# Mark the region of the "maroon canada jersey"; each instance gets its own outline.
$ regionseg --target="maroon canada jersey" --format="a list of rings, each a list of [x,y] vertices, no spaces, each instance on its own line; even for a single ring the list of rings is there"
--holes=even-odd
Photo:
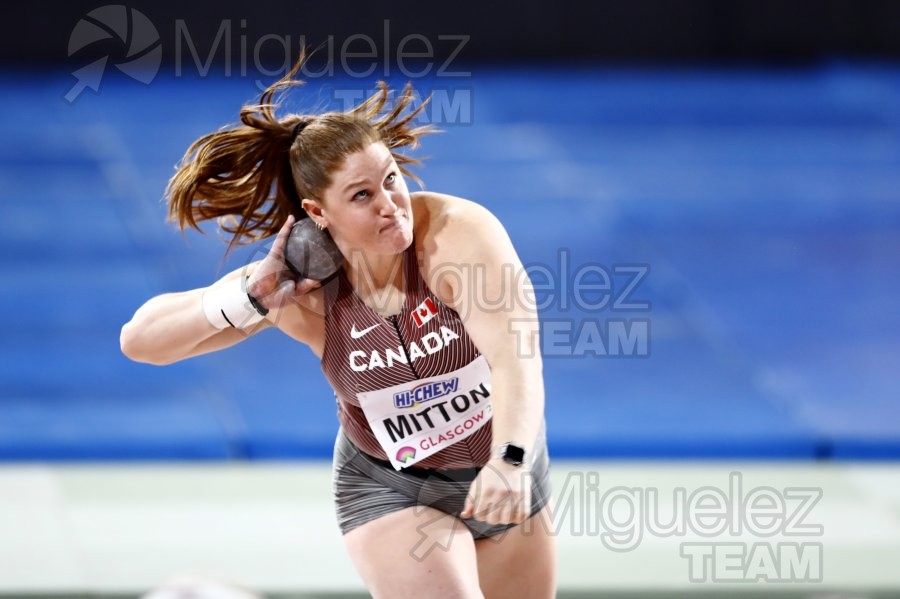
[[[326,290],[327,305],[325,325],[325,343],[321,366],[336,395],[339,419],[346,435],[356,446],[369,455],[384,460],[388,459],[361,407],[358,394],[382,390],[453,372],[471,364],[480,354],[465,329],[458,313],[441,302],[429,289],[422,278],[413,243],[404,253],[402,263],[406,285],[405,301],[399,314],[384,318],[359,299],[342,268]],[[492,446],[492,428],[489,420],[468,436],[445,446],[436,453],[415,463],[415,467],[449,469],[482,466],[489,460]],[[411,418],[417,427],[432,425],[436,435],[448,410],[441,406],[441,410],[422,411],[425,418]],[[410,431],[399,425],[391,431],[392,435],[412,434],[412,426],[405,422]]]

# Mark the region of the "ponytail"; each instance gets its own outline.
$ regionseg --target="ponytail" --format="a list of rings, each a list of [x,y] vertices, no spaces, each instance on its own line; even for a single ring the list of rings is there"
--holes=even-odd
[[[404,114],[414,98],[412,87],[407,84],[388,113],[379,118],[391,91],[384,82],[378,82],[379,92],[348,112],[332,112],[321,115],[289,115],[280,120],[274,112],[278,105],[274,96],[304,82],[293,78],[304,62],[305,51],[288,74],[265,90],[256,104],[243,107],[240,112],[240,124],[202,136],[188,148],[167,186],[168,220],[176,222],[180,229],[193,228],[200,231],[199,222],[217,218],[221,230],[231,236],[226,253],[236,245],[248,244],[275,234],[289,214],[299,219],[307,216],[301,205],[302,198],[315,198],[330,184],[332,172],[340,166],[346,156],[375,141],[382,141],[393,154],[401,171],[417,180],[404,166],[420,161],[395,151],[405,147],[416,148],[420,136],[437,131],[429,125],[414,127],[410,124],[426,105],[428,100]]]

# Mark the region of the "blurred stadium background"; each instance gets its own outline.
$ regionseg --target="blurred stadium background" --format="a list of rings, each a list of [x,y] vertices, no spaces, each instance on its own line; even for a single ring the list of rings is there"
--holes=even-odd
[[[263,244],[238,250],[223,261],[224,245],[216,235],[180,234],[166,222],[162,193],[175,164],[193,139],[226,124],[294,59],[302,43],[321,48],[313,72],[285,109],[340,107],[367,94],[379,78],[435,98],[426,115],[446,132],[424,139],[422,176],[428,188],[477,200],[499,215],[542,291],[548,432],[557,494],[575,507],[560,528],[560,596],[748,596],[883,597],[900,595],[900,514],[900,25],[900,2],[645,1],[427,5],[396,1],[340,7],[316,3],[21,3],[5,6],[7,31],[0,42],[0,87],[9,110],[0,130],[0,260],[4,322],[0,365],[0,597],[136,597],[173,575],[193,574],[240,583],[272,597],[357,596],[363,589],[344,554],[331,510],[328,462],[337,424],[332,395],[311,353],[273,331],[232,349],[163,368],[132,363],[119,353],[118,330],[142,302],[155,294],[202,286],[264,250]],[[817,488],[823,495],[806,520],[824,527],[811,536],[727,534],[706,538],[651,533],[628,551],[613,551],[599,536],[606,524],[595,497],[611,489],[659,490],[662,514],[672,515],[674,488],[728,490],[734,471],[748,488]],[[682,543],[699,541],[751,546],[792,542],[820,543],[811,567],[780,580],[693,582]]]

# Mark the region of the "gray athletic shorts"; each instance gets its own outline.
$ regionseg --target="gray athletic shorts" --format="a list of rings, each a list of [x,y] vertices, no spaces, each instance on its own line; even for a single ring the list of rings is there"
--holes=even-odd
[[[338,433],[334,450],[333,491],[338,522],[342,535],[372,520],[394,512],[418,505],[431,507],[457,517],[462,510],[472,482],[481,468],[453,470],[424,469],[412,467],[397,471],[386,461],[378,460],[359,450],[340,429]],[[531,466],[532,500],[531,516],[537,513],[549,502],[551,492],[549,473],[549,461],[543,429],[533,450],[535,456]],[[516,525],[493,525],[469,518],[461,520],[470,530],[476,540],[498,534]]]

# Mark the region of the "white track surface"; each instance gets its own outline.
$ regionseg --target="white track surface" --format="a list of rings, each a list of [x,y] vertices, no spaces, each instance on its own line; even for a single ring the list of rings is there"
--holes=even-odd
[[[900,589],[900,464],[853,464],[681,462],[557,462],[553,462],[554,497],[567,496],[568,513],[554,522],[559,548],[559,589],[564,590],[623,590],[672,591],[793,589],[810,591]],[[330,466],[317,462],[300,463],[65,465],[5,465],[0,468],[0,594],[35,593],[141,593],[173,575],[195,574],[231,581],[265,593],[355,591],[364,590],[343,550],[330,503]],[[606,530],[601,495],[611,488],[659,489],[659,521],[672,517],[674,487],[683,487],[688,494],[707,485],[728,493],[730,472],[740,472],[744,495],[756,487],[809,487],[822,489],[822,498],[803,521],[824,526],[823,535],[799,538],[722,534],[706,540],[694,534],[665,537],[645,531],[635,549],[624,552],[610,551],[597,534]],[[680,555],[681,542],[747,543],[821,542],[823,546],[822,581],[817,583],[700,584],[689,581],[689,561]],[[612,517],[626,519],[628,514],[622,501]],[[598,480],[601,487],[590,488],[590,480]]]

